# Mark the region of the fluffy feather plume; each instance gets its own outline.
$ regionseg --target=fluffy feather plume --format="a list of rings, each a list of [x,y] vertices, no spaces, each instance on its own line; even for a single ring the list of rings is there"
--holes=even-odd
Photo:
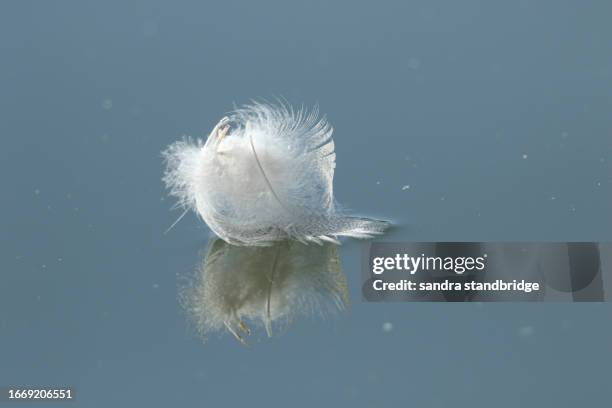
[[[219,122],[205,141],[186,139],[172,144],[163,154],[166,161],[164,180],[172,196],[176,197],[178,206],[196,211],[219,237],[230,243],[241,245],[268,245],[272,242],[289,238],[305,242],[337,242],[337,236],[365,238],[382,233],[388,227],[388,222],[347,216],[338,211],[333,194],[333,179],[335,164],[335,153],[331,127],[324,117],[320,119],[316,108],[309,112],[303,109],[295,110],[289,106],[255,103],[236,110]]]

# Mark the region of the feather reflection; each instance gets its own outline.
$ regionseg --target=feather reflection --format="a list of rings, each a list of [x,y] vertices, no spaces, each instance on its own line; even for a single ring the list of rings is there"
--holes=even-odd
[[[300,316],[317,314],[324,315],[331,312],[344,310],[349,303],[346,277],[341,268],[337,246],[333,244],[308,245],[295,241],[282,241],[267,247],[247,247],[231,245],[220,239],[214,239],[209,244],[208,250],[192,282],[184,292],[183,301],[199,332],[204,336],[216,331],[227,329],[242,343],[246,345],[245,338],[252,333],[247,324],[264,328],[268,336],[272,335],[274,325],[290,322]]]

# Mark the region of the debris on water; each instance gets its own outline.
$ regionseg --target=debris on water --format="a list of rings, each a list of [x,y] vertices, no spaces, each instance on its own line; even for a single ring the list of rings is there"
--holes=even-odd
[[[535,332],[535,330],[533,326],[526,325],[528,326],[523,326],[519,328],[518,332],[519,336],[524,338],[533,336]]]
[[[111,99],[104,99],[101,104],[101,105],[104,110],[108,110],[112,109],[113,103]]]
[[[421,64],[421,62],[418,58],[412,57],[408,59],[408,68],[412,69],[413,70],[418,70]]]

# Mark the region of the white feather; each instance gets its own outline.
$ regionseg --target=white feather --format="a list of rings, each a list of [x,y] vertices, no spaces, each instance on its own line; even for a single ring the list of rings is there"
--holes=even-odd
[[[305,242],[337,241],[338,236],[365,238],[382,233],[389,224],[383,221],[345,216],[339,211],[333,196],[333,181],[335,157],[332,129],[325,118],[320,119],[316,108],[309,112],[302,109],[297,110],[283,104],[277,105],[255,103],[236,110],[217,124],[206,141],[186,139],[172,144],[164,153],[167,165],[164,180],[172,196],[177,198],[179,206],[196,211],[219,237],[230,243],[245,245],[267,245],[274,241],[290,238]]]

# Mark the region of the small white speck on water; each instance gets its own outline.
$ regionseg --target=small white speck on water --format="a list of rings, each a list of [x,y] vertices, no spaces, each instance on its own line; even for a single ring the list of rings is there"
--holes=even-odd
[[[387,333],[392,331],[393,329],[393,324],[390,322],[384,322],[382,326],[382,328],[383,332]]]
[[[528,157],[528,155],[527,154],[523,154],[522,157],[522,159],[526,160]]]
[[[102,101],[101,105],[104,110],[108,110],[112,109],[113,103],[111,99],[109,98],[107,98]]]
[[[551,196],[550,200],[551,199],[552,200],[556,200],[556,197],[555,196]]]
[[[576,207],[573,205],[570,206],[570,211],[572,212],[576,212]]]
[[[40,190],[39,189],[35,189],[34,192],[35,195],[40,195]]]
[[[412,69],[413,70],[418,70],[421,64],[421,62],[418,58],[414,57],[412,57],[408,59],[408,68]]]
[[[380,181],[376,181],[376,184],[379,185],[382,183]]]
[[[402,185],[402,190],[406,190],[410,189],[410,185],[404,185],[403,187]]]
[[[62,262],[63,260],[64,259],[60,257],[56,260],[59,262]]]
[[[599,181],[595,183],[597,184],[596,185],[599,187],[601,186],[601,182]]]
[[[130,114],[133,116],[138,116],[142,114],[143,110],[138,106],[132,106],[130,109]]]
[[[153,289],[157,289],[161,286],[159,284],[155,283],[152,285]]]
[[[535,331],[534,327],[532,326],[526,325],[528,326],[523,326],[519,328],[518,332],[519,336],[525,338],[530,337],[534,335]]]
[[[42,269],[46,269],[47,265],[45,264],[43,264],[41,265]]]
[[[143,23],[141,27],[142,35],[145,37],[154,37],[158,32],[159,27],[158,26],[158,22],[154,20],[148,20]]]
[[[443,196],[439,199],[442,201],[445,201],[446,198]]]
[[[369,383],[378,383],[379,381],[379,377],[377,373],[375,372],[370,372],[372,371],[368,372],[367,379]]]

